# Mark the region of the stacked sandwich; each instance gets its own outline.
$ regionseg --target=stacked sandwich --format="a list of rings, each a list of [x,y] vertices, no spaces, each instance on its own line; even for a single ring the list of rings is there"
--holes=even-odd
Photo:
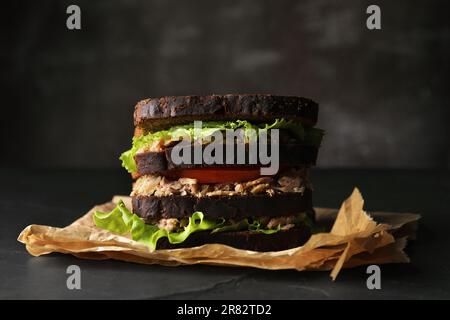
[[[198,246],[208,243],[219,243],[243,249],[258,251],[276,251],[300,246],[309,239],[314,222],[314,212],[312,202],[312,187],[309,177],[310,167],[315,164],[324,131],[313,127],[317,123],[318,105],[311,100],[299,97],[264,95],[213,95],[201,96],[166,97],[140,101],[135,108],[134,117],[135,131],[131,149],[121,155],[122,164],[131,174],[134,180],[132,192],[132,209],[128,210],[122,202],[111,212],[94,214],[94,222],[99,227],[120,234],[130,234],[134,240],[147,244],[151,249],[163,249]],[[216,157],[214,161],[179,161],[178,155],[193,154],[196,146],[203,152],[214,142],[217,148],[224,144],[223,160]],[[249,144],[256,139],[259,147],[267,146],[272,156],[278,157],[276,171],[269,174],[263,170],[269,164],[251,154]],[[245,156],[238,159],[238,143],[244,144]],[[231,140],[226,133],[231,130],[241,133]],[[224,140],[218,140],[216,135],[222,135]],[[261,144],[261,137],[268,137]]]

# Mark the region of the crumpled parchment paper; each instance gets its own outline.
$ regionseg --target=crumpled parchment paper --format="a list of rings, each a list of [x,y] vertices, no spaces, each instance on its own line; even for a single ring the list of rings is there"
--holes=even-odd
[[[420,214],[375,212],[369,215],[363,209],[364,200],[356,187],[351,196],[343,202],[339,211],[335,209],[316,208],[317,225],[326,231],[314,234],[304,246],[277,252],[257,252],[242,250],[219,244],[207,244],[200,247],[150,251],[148,247],[132,240],[128,237],[117,235],[98,228],[93,224],[92,215],[96,209],[105,212],[114,208],[115,204],[121,199],[130,207],[130,197],[115,196],[112,201],[95,207],[83,216],[68,226],[63,228],[39,225],[30,225],[20,233],[18,240],[26,245],[26,248],[31,255],[38,256],[56,252],[71,254],[77,257],[89,259],[113,259],[146,264],[158,264],[172,266],[187,264],[202,264],[251,267],[274,270],[282,269],[309,270],[331,270],[331,276],[334,280],[341,269],[368,264],[401,263],[410,262],[403,250],[408,239],[414,239]]]

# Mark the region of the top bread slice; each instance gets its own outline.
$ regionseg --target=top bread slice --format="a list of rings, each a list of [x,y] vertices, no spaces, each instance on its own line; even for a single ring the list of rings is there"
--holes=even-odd
[[[315,126],[318,116],[318,103],[306,98],[291,96],[280,96],[264,94],[228,94],[226,95],[192,96],[171,96],[159,98],[152,98],[143,100],[137,103],[134,114],[134,123],[136,127],[140,128],[145,132],[150,132],[164,129],[177,125],[197,121],[214,121],[243,120],[252,121],[256,123],[266,122],[281,118],[300,122],[306,126]]]

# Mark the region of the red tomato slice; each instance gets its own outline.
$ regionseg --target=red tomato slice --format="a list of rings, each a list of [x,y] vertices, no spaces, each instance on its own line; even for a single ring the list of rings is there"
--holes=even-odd
[[[196,179],[200,183],[222,183],[239,182],[257,179],[261,176],[259,167],[232,168],[228,168],[212,168],[176,169],[168,171],[165,175],[170,178],[189,178]]]

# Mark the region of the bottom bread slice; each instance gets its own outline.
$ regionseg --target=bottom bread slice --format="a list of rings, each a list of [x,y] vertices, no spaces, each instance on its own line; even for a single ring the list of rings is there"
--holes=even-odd
[[[307,242],[311,235],[310,227],[306,226],[300,226],[286,230],[282,230],[272,234],[267,234],[251,231],[222,232],[216,233],[212,233],[208,231],[199,232],[191,234],[185,241],[179,244],[170,244],[167,238],[162,238],[158,240],[157,249],[170,249],[194,247],[214,243],[227,245],[235,248],[247,250],[264,252],[273,251],[279,251],[297,247],[302,245]]]

